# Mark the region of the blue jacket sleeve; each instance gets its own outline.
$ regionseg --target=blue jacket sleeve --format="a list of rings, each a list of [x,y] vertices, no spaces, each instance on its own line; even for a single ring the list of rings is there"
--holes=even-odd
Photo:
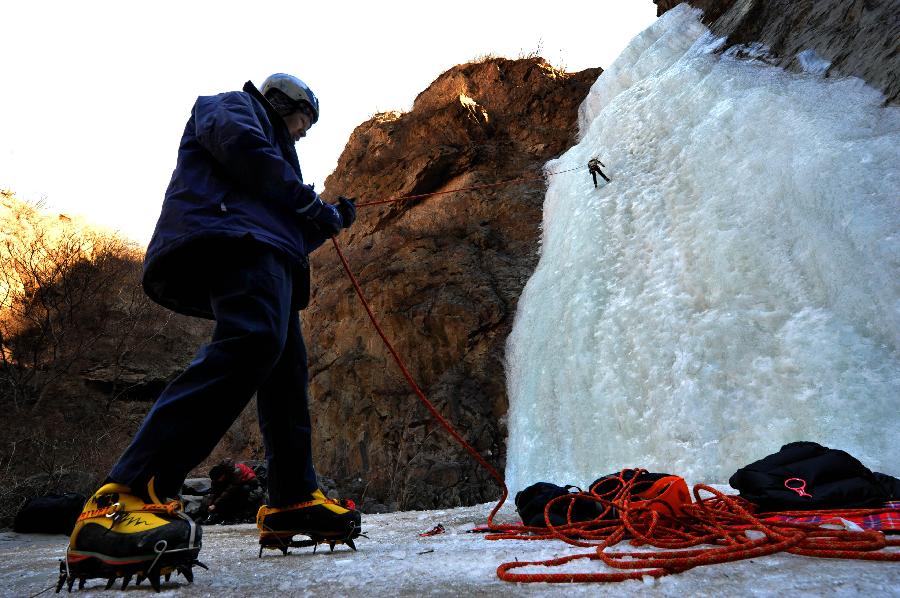
[[[194,107],[194,116],[197,140],[244,187],[271,201],[286,202],[286,206],[293,211],[303,212],[317,202],[319,196],[307,185],[303,184],[301,179],[268,138],[252,104],[253,100],[245,94],[233,92],[214,96],[199,97]]]
[[[311,253],[325,243],[330,237],[317,228],[305,228],[303,233],[305,245],[308,253]]]

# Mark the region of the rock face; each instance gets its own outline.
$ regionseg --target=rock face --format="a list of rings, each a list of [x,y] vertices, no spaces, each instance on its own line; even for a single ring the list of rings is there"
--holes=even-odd
[[[359,208],[358,222],[338,239],[378,319],[423,392],[469,441],[501,472],[505,461],[507,403],[502,355],[520,293],[536,263],[544,188],[541,166],[574,143],[577,108],[600,73],[599,68],[572,74],[556,70],[540,58],[516,60],[494,59],[453,67],[418,96],[410,113],[382,113],[356,128],[326,186],[328,195],[358,197],[360,203],[482,185],[526,177],[532,180]],[[499,491],[486,473],[451,440],[419,403],[371,325],[332,247],[326,245],[313,256],[313,297],[302,318],[310,352],[311,388],[317,466],[322,474],[336,478],[344,491],[393,508],[423,508],[475,503],[495,498]]]
[[[149,337],[142,341],[138,351],[127,352],[119,361],[112,358],[118,356],[113,350],[98,342],[92,354],[91,364],[81,371],[81,380],[90,388],[111,400],[122,401],[139,401],[153,404],[168,383],[183,371],[201,345],[209,341],[212,333],[213,322],[179,315],[151,303],[145,299],[147,310],[155,319],[157,329],[144,334]]]
[[[714,33],[727,38],[726,47],[751,44],[757,42],[766,45],[770,53],[765,59],[775,65],[802,71],[810,51],[829,64],[823,67],[828,76],[856,76],[883,92],[887,103],[897,103],[900,99],[900,8],[896,0],[690,0],[690,4],[704,10],[704,21]],[[678,0],[655,0],[658,16],[682,2]]]

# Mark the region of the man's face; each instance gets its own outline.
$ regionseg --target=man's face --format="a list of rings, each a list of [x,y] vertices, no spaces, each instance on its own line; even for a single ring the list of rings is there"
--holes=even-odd
[[[312,123],[312,118],[304,111],[298,110],[284,117],[285,122],[292,138],[295,143],[305,136],[308,129]]]

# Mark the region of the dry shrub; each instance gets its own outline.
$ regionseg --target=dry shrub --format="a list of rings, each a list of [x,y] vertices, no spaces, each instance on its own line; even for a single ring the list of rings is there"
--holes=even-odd
[[[117,383],[130,358],[168,322],[168,316],[145,297],[140,286],[142,253],[135,244],[108,232],[99,231],[62,215],[50,215],[41,204],[19,200],[9,191],[0,191],[0,407],[5,414],[0,430],[0,527],[28,497],[56,491],[89,491],[103,476],[146,410],[111,405],[127,388],[127,380]],[[104,399],[85,385],[80,373],[100,365],[107,371],[106,379],[112,381]]]

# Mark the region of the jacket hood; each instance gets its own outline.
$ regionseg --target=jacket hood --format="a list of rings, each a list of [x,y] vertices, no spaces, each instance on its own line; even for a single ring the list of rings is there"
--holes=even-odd
[[[262,105],[273,127],[278,129],[279,134],[287,134],[290,138],[290,134],[282,116],[278,113],[272,105],[249,79],[243,86],[242,91],[247,93]]]

